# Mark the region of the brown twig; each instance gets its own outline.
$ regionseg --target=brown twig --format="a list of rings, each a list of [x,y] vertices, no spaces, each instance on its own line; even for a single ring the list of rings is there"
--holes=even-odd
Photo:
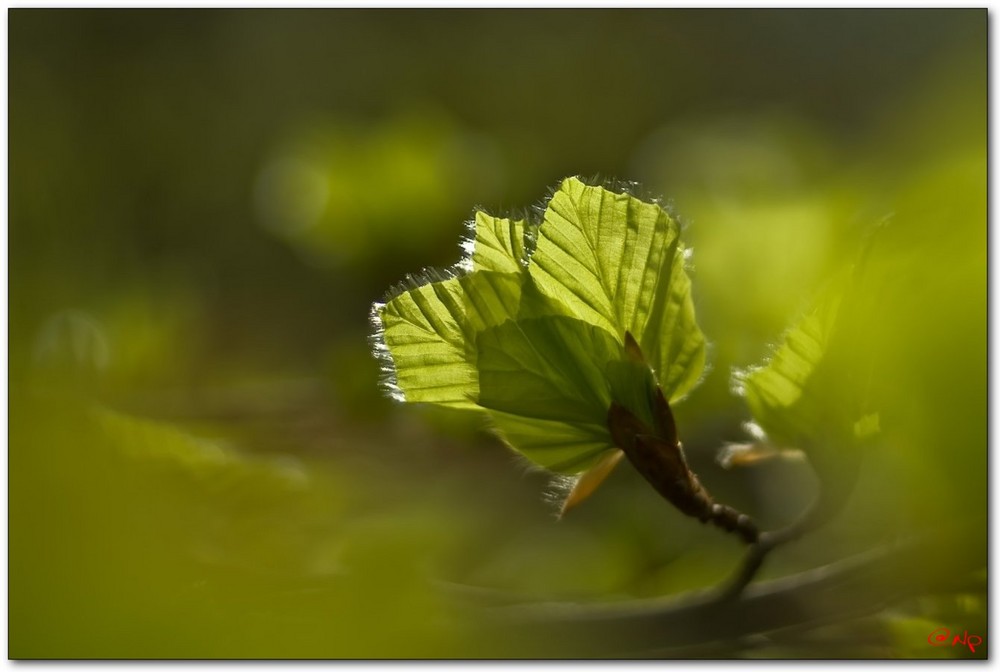
[[[799,539],[811,526],[809,517],[781,529],[761,533],[755,542],[749,546],[741,564],[735,575],[718,590],[718,600],[723,601],[731,600],[738,597],[750,583],[759,571],[767,555],[778,546]]]

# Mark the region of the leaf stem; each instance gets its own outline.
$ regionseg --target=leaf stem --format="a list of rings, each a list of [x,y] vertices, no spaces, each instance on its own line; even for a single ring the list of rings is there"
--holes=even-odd
[[[729,506],[715,503],[711,505],[711,514],[707,521],[726,531],[739,535],[746,544],[753,545],[759,544],[760,533],[756,523],[747,515]]]

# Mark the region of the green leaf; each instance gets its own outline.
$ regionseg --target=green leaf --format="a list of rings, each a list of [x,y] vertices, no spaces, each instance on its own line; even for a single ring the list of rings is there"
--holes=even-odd
[[[867,388],[873,372],[873,363],[862,330],[866,322],[859,311],[860,306],[871,303],[873,292],[864,290],[862,282],[873,236],[866,243],[854,267],[833,280],[796,324],[788,330],[766,365],[734,372],[734,390],[743,396],[756,422],[772,443],[781,447],[803,449],[816,463],[816,458],[826,462],[828,456],[819,455],[827,446],[848,450],[879,433],[879,415],[867,408]]]
[[[516,414],[524,417],[583,422],[602,421],[611,400],[603,363],[619,357],[622,349],[611,335],[602,329],[572,318],[555,316],[515,321],[510,321],[481,333],[478,338],[480,383],[479,404],[485,408]]]
[[[517,314],[522,301],[522,286],[525,279],[524,274],[482,271],[458,278],[464,298],[464,327],[467,351],[471,360],[475,360],[474,344],[478,335],[482,331],[501,324]]]
[[[406,401],[433,403],[458,409],[475,409],[478,390],[475,343],[478,332],[507,320],[518,311],[522,279],[516,274],[484,271],[421,285],[415,283],[384,304],[375,304],[374,319],[376,326],[376,348],[392,356],[381,358],[390,380],[386,384],[395,398]]]
[[[526,222],[493,217],[480,212],[475,216],[473,236],[462,245],[468,256],[456,266],[459,275],[451,277],[449,272],[428,271],[424,275],[412,277],[385,303],[373,305],[372,318],[374,329],[373,347],[383,366],[383,386],[393,398],[402,401],[432,403],[457,409],[476,410],[475,400],[478,396],[475,342],[478,331],[497,325],[515,315],[519,309],[524,270]]]
[[[587,185],[576,178],[567,178],[549,201],[528,268],[532,279],[542,293],[568,306],[574,315],[608,331],[622,343],[626,330],[634,334],[668,399],[676,400],[684,396],[697,382],[705,363],[705,340],[695,322],[689,280],[684,270],[685,251],[680,242],[678,224],[659,206],[625,194]]]
[[[386,387],[397,399],[474,410],[487,414],[507,444],[539,465],[560,473],[576,474],[589,468],[615,449],[606,422],[611,401],[617,401],[653,426],[652,400],[658,383],[669,398],[678,399],[695,385],[704,365],[705,340],[696,324],[678,225],[657,205],[568,178],[553,196],[539,225],[477,213],[472,234],[463,246],[467,256],[451,271],[412,279],[385,303],[373,306],[374,346],[383,363]],[[625,353],[626,332],[634,334],[632,356]]]
[[[383,385],[396,400],[403,401],[435,403],[447,407],[473,409],[478,391],[477,373],[474,364],[466,358],[465,299],[458,277],[412,286],[384,304],[374,304],[373,321],[376,327],[374,346],[383,366]]]
[[[491,418],[511,445],[531,460],[553,470],[574,473],[588,467],[591,459],[614,447],[604,421],[612,398],[609,384],[604,372],[604,363],[621,357],[622,349],[612,336],[602,329],[572,318],[554,316],[507,322],[481,333],[478,340],[480,383],[479,405],[491,411]]]
[[[513,450],[523,455],[536,465],[557,473],[572,475],[585,471],[601,459],[613,446],[606,425],[602,422],[573,424],[561,421],[532,418],[492,410],[489,414],[501,440]]]
[[[470,255],[474,271],[483,270],[507,273],[519,273],[524,270],[526,259],[526,247],[525,234],[530,228],[524,220],[513,220],[494,217],[482,212],[477,212],[474,221],[474,230],[470,245],[464,246]]]
[[[880,431],[880,415],[870,407],[869,387],[874,375],[874,354],[869,341],[871,327],[880,313],[873,312],[880,302],[878,290],[865,281],[867,262],[878,229],[874,229],[862,249],[856,264],[832,280],[799,322],[787,331],[782,342],[766,365],[734,373],[734,390],[744,396],[760,432],[750,426],[758,441],[746,456],[751,463],[771,446],[786,456],[797,449],[807,457],[820,484],[819,495],[799,524],[807,526],[821,525],[842,509],[853,491],[865,453]],[[744,455],[730,453],[728,461],[743,461]]]
[[[799,322],[785,333],[783,341],[775,350],[767,365],[734,372],[734,389],[744,397],[755,421],[773,441],[784,447],[802,448],[822,424],[823,404],[816,391],[830,335],[836,318],[839,296],[834,294],[828,296],[807,312]]]

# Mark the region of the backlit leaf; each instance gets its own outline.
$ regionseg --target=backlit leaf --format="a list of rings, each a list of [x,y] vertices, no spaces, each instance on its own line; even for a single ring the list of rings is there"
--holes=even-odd
[[[383,363],[387,388],[397,399],[475,410],[486,415],[505,443],[543,468],[569,475],[597,469],[577,492],[576,502],[587,496],[620,460],[606,421],[613,400],[653,427],[657,385],[669,399],[679,399],[697,383],[705,361],[705,340],[694,320],[693,305],[677,223],[658,205],[568,178],[554,193],[539,224],[476,213],[470,237],[462,246],[467,256],[449,272],[413,279],[384,303],[373,306],[374,346]]]
[[[831,331],[835,322],[840,296],[834,295],[828,297],[811,310],[793,327],[787,331],[782,342],[766,365],[738,372],[734,376],[737,391],[744,397],[755,421],[774,442],[786,447],[801,447],[820,424],[818,415],[826,410],[815,392]]]
[[[465,314],[465,299],[458,277],[414,286],[383,304],[373,306],[373,320],[376,326],[375,348],[381,359],[384,371],[384,384],[396,400],[433,403],[449,407],[472,409],[478,392],[477,374],[474,363],[468,361],[466,349]]]
[[[478,390],[475,343],[477,332],[503,322],[516,312],[519,304],[521,279],[517,274],[484,271],[421,285],[415,284],[383,304],[375,304],[376,350],[385,349],[392,358],[381,358],[390,380],[386,383],[395,399],[431,403],[461,409],[475,409]]]
[[[507,273],[519,273],[524,269],[523,264],[526,260],[525,247],[525,235],[528,225],[524,220],[514,220],[494,217],[482,212],[477,212],[474,221],[474,230],[471,243],[473,249],[469,250],[474,271],[483,270]]]
[[[874,239],[873,234],[866,243],[856,265],[828,285],[812,306],[793,327],[788,330],[766,365],[734,373],[734,389],[745,398],[755,421],[773,446],[802,449],[819,469],[824,470],[837,461],[836,452],[847,452],[879,433],[879,414],[868,408],[867,390],[874,366],[862,327],[872,319],[861,315],[862,309],[871,314],[878,293],[863,285],[867,257]]]
[[[705,363],[705,340],[695,322],[689,280],[684,270],[685,253],[679,237],[679,226],[662,207],[623,193],[617,193],[570,178],[564,181],[549,203],[537,235],[537,244],[528,267],[532,278],[542,292],[568,306],[576,316],[608,331],[622,343],[626,330],[635,336],[667,397],[673,401],[682,397],[696,384]]]
[[[533,461],[554,470],[573,473],[585,468],[598,442],[602,442],[601,449],[613,449],[608,431],[604,426],[604,415],[612,399],[610,386],[604,371],[606,363],[621,357],[622,348],[608,332],[579,320],[558,316],[506,322],[479,335],[480,406],[489,410],[494,422],[517,450]],[[581,432],[587,439],[588,448],[579,452],[587,457],[577,462],[551,458],[552,449],[564,450],[566,435],[580,436]],[[527,431],[533,420],[540,420],[536,432]],[[568,426],[567,430],[557,429],[550,423],[562,423]],[[509,439],[512,432],[522,435],[518,442]]]

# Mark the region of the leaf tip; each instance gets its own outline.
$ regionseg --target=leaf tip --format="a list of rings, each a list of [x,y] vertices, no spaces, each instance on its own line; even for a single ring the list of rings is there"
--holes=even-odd
[[[565,483],[568,487],[568,491],[562,500],[557,518],[561,519],[568,511],[577,506],[590,497],[612,472],[624,455],[621,450],[617,449],[608,452],[591,468],[574,478],[569,478]]]

